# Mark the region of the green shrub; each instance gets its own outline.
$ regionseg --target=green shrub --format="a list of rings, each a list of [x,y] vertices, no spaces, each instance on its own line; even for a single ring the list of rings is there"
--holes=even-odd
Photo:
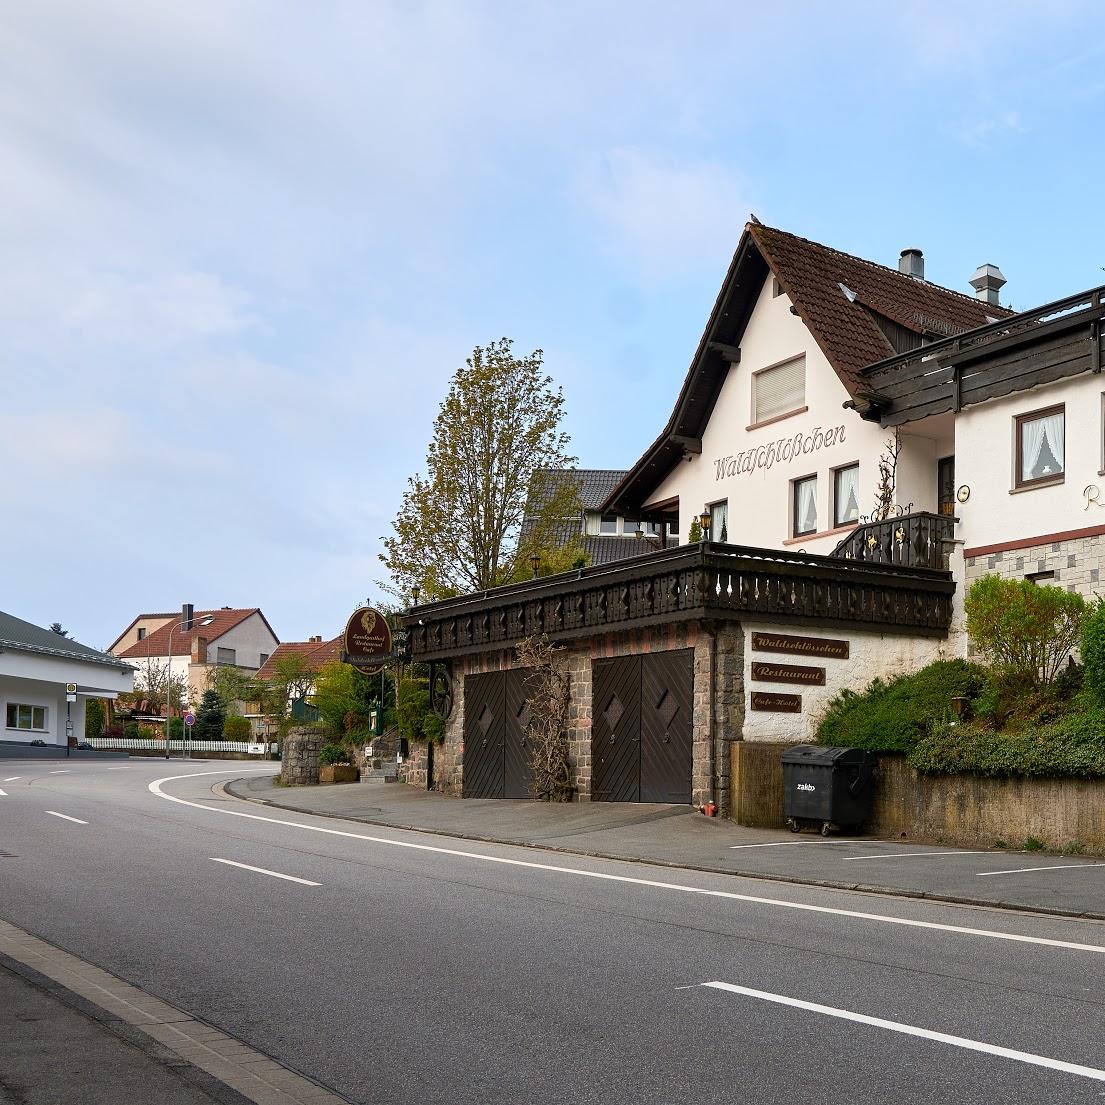
[[[93,698],[87,701],[85,709],[85,737],[99,737],[104,729],[105,719],[105,712],[102,700]]]
[[[933,723],[951,718],[951,697],[976,696],[985,682],[985,669],[961,659],[935,662],[915,672],[900,676],[888,682],[876,678],[863,692],[843,691],[832,700],[818,728],[817,740],[820,744],[861,748],[873,751],[908,752]]]
[[[349,762],[349,754],[348,750],[339,744],[327,743],[322,746],[319,755],[319,761],[321,765],[343,764]]]
[[[909,756],[909,763],[921,774],[974,774],[991,777],[1105,777],[1105,711],[1095,708],[1073,713],[1041,726],[995,731],[965,725],[935,724],[929,733],[919,741]]]
[[[181,739],[184,734],[184,725],[183,718],[179,716],[173,716],[169,722],[169,731],[171,739]]]
[[[128,739],[138,739],[139,735],[139,727],[138,723],[134,721],[130,721],[125,724],[123,731],[124,737]]]
[[[164,730],[159,730],[151,726],[139,726],[137,734],[138,738],[149,740],[163,739],[164,735]]]
[[[440,741],[444,736],[445,724],[433,713],[430,700],[429,683],[427,679],[408,678],[401,682],[399,688],[399,702],[396,713],[398,728],[401,736],[409,740],[423,740]]]
[[[1091,604],[1083,623],[1081,642],[1081,654],[1085,674],[1084,678],[1085,684],[1100,705],[1105,705],[1105,600],[1099,598]]]
[[[1014,680],[1022,679],[1037,689],[1050,683],[1078,640],[1087,611],[1087,602],[1080,594],[1057,587],[1037,585],[1028,580],[1004,579],[995,575],[987,575],[976,581],[968,591],[965,602],[967,631],[976,648],[998,671]]]
[[[223,739],[227,741],[248,742],[252,734],[252,728],[249,721],[244,716],[232,715],[226,718],[223,727]]]

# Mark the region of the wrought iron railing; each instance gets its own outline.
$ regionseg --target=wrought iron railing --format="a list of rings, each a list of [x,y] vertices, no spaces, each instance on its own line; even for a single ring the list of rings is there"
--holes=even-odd
[[[946,570],[956,518],[950,515],[919,511],[908,513],[860,525],[838,543],[831,557],[874,564]]]
[[[412,659],[425,661],[512,647],[519,639],[539,632],[560,640],[697,619],[738,618],[742,615],[868,628],[887,627],[900,631],[941,634],[948,629],[955,586],[948,572],[922,567],[701,542],[610,565],[553,576],[411,609],[401,620],[409,635]]]

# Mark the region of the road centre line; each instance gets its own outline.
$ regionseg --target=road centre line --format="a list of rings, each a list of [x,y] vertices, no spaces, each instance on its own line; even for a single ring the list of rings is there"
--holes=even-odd
[[[258,867],[226,859],[211,857],[213,862],[227,865],[297,883],[308,886],[320,886],[320,883],[289,875]]]
[[[975,873],[979,877],[1054,870],[1062,870],[1103,867],[1105,863],[1093,862],[1085,863],[1054,865],[1016,869],[986,871]]]
[[[46,810],[45,812],[59,818],[82,825],[88,825],[88,822],[56,811]]]
[[[983,854],[984,850],[954,850],[948,851],[916,852],[881,854],[866,856],[846,857],[846,861],[870,860],[898,858],[917,858],[935,856],[976,854]]]
[[[5,782],[13,782],[18,780],[22,777],[16,776],[12,777],[8,777],[3,780]]]
[[[739,893],[599,871],[593,871],[364,834],[219,807],[213,807],[167,794],[160,788],[168,782],[221,774],[239,774],[241,769],[227,769],[165,777],[150,782],[146,787],[150,792],[168,801],[213,813],[233,816],[313,832],[415,851],[419,851],[526,869],[539,870],[602,881],[654,888],[701,896],[922,929],[1100,954],[1105,954],[1105,946],[941,923]]]
[[[55,774],[70,773],[68,769],[61,769],[59,770],[53,770],[48,773]]]
[[[946,1044],[1099,1081],[1105,1081],[1105,1070],[1068,1062],[919,1027],[898,1022],[723,982],[713,981],[700,984],[705,987],[742,995],[773,1003]]]

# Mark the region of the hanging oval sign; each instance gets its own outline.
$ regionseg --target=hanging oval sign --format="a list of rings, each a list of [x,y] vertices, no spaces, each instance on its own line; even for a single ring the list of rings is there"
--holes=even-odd
[[[391,658],[392,644],[391,629],[383,613],[366,606],[355,611],[347,623],[343,636],[343,660],[365,675],[375,675]]]

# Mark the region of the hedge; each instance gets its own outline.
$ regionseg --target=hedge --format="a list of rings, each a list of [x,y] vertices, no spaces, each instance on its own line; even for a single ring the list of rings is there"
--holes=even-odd
[[[920,774],[973,774],[990,777],[1105,777],[1105,710],[1091,710],[1064,717],[1046,725],[1020,731],[979,729],[966,725],[939,724],[918,742],[907,760]]]
[[[817,742],[824,745],[851,747],[877,752],[909,752],[935,723],[949,720],[951,715],[951,698],[961,696],[972,697],[978,693],[986,677],[986,669],[961,659],[935,662],[915,672],[900,676],[888,682],[876,678],[862,693],[845,690],[833,698],[818,728]]]

